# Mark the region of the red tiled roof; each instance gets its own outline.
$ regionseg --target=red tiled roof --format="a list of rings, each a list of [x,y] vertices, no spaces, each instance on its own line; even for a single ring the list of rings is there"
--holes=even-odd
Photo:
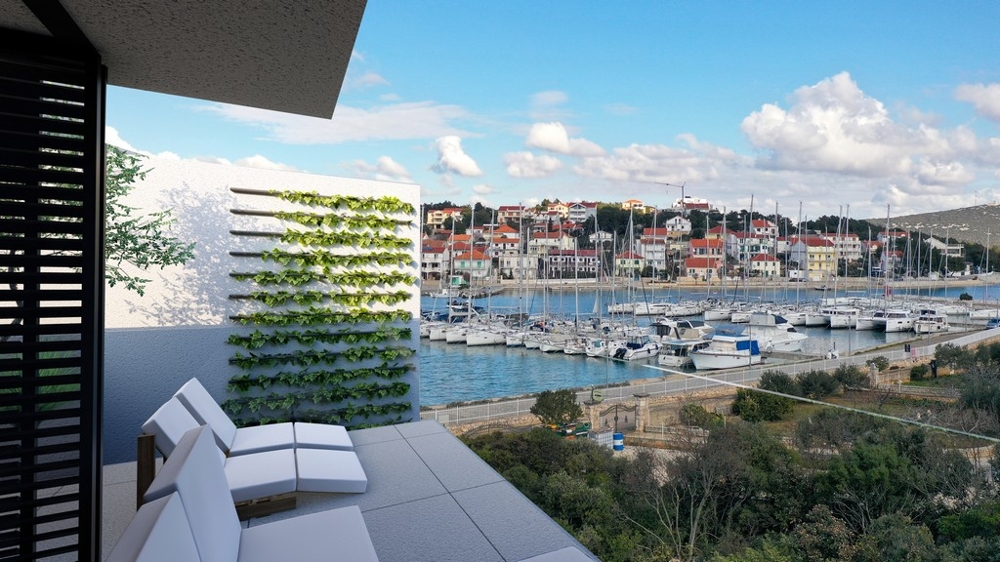
[[[465,253],[460,255],[455,258],[457,260],[485,260],[489,258],[486,254],[476,251]]]
[[[685,267],[689,269],[691,268],[700,269],[706,269],[710,268],[713,269],[719,266],[720,260],[716,258],[694,257],[694,258],[685,258]]]
[[[724,248],[725,242],[721,240],[713,239],[693,239],[689,242],[691,248]]]
[[[751,261],[764,262],[778,262],[777,258],[769,254],[757,254],[751,258]]]

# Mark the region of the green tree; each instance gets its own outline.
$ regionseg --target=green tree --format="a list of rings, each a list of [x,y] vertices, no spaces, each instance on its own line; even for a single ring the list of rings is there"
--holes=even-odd
[[[122,201],[135,187],[135,183],[144,179],[148,170],[141,169],[141,155],[106,145],[106,230],[105,239],[106,279],[109,287],[121,283],[128,289],[142,295],[149,280],[129,273],[125,269],[126,264],[145,270],[155,267],[183,264],[193,258],[194,243],[185,243],[166,233],[173,221],[170,210],[142,214]]]
[[[760,389],[772,391],[795,396],[802,396],[802,390],[798,382],[792,376],[780,371],[765,371],[759,380],[758,385]]]
[[[839,389],[839,384],[836,379],[825,371],[817,370],[813,370],[799,374],[796,378],[798,385],[801,389],[802,395],[809,398],[818,400],[836,393]]]
[[[704,428],[707,429],[713,427],[721,426],[724,422],[723,416],[714,412],[710,412],[699,404],[690,403],[683,406],[679,414],[679,419],[684,425]]]
[[[547,390],[542,392],[537,396],[535,404],[530,408],[530,412],[538,417],[542,423],[555,425],[572,422],[582,416],[582,409],[576,401],[576,395],[572,390],[564,389],[553,391]]]
[[[772,421],[778,421],[782,419],[793,411],[794,403],[792,399],[767,393],[746,389],[738,389],[736,398],[732,406],[732,413],[749,422]]]

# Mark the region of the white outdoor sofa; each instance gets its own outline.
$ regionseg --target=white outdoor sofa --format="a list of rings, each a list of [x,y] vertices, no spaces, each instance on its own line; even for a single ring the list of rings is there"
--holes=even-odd
[[[224,470],[233,501],[238,503],[297,492],[363,493],[367,487],[367,478],[356,454],[352,451],[324,449],[288,448],[229,456],[220,448],[216,437],[216,453]],[[142,426],[144,432],[153,436],[156,448],[168,459],[174,454],[178,444],[185,434],[192,429],[202,426],[175,396],[162,405]],[[143,459],[140,453],[139,472],[146,472],[153,459]],[[210,427],[209,432],[216,436]]]
[[[313,513],[243,529],[227,489],[226,478],[218,448],[209,427],[200,426],[187,431],[174,447],[171,454],[145,494],[145,501],[108,557],[109,562],[176,562],[191,561],[214,562],[269,562],[274,560],[377,562],[377,557],[361,512],[356,506]]]

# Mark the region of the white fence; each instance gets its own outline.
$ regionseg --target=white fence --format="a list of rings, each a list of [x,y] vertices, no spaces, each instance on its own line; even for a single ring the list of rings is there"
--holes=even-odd
[[[933,355],[938,343],[924,346],[913,345],[908,353],[902,350],[885,350],[830,359],[823,359],[793,363],[756,366],[752,368],[709,374],[696,373],[690,376],[673,371],[664,371],[651,366],[649,375],[654,376],[657,371],[664,374],[663,380],[602,388],[604,403],[632,399],[637,395],[660,396],[674,394],[683,394],[728,384],[734,386],[753,386],[765,371],[777,370],[792,376],[814,370],[831,371],[841,366],[857,366],[863,369],[876,357],[881,356],[892,362],[921,359]],[[432,419],[446,425],[459,425],[485,422],[500,418],[527,416],[535,402],[533,396],[509,399],[499,399],[489,402],[421,411],[421,419]],[[962,347],[1000,336],[1000,328],[972,333],[945,342]],[[591,390],[577,392],[577,402],[591,401]]]

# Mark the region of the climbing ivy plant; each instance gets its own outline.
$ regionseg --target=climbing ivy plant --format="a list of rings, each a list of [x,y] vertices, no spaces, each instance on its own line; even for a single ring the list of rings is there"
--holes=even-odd
[[[235,352],[228,361],[242,372],[230,379],[228,389],[234,396],[222,404],[239,424],[308,421],[363,427],[402,420],[405,414],[412,411],[410,384],[400,379],[414,369],[415,350],[410,346],[412,314],[399,306],[414,297],[409,287],[418,281],[413,272],[412,239],[398,234],[399,228],[414,224],[415,207],[395,197],[363,197],[294,191],[258,191],[234,188],[235,193],[263,196],[314,208],[310,211],[253,211],[234,209],[233,214],[257,217],[274,217],[290,225],[284,232],[233,231],[233,235],[263,237],[284,245],[255,252],[231,252],[246,265],[229,275],[248,286],[246,292],[230,295],[231,300],[246,303],[246,311],[229,317],[235,324],[255,327],[254,331],[231,334],[227,343],[245,350]]]

